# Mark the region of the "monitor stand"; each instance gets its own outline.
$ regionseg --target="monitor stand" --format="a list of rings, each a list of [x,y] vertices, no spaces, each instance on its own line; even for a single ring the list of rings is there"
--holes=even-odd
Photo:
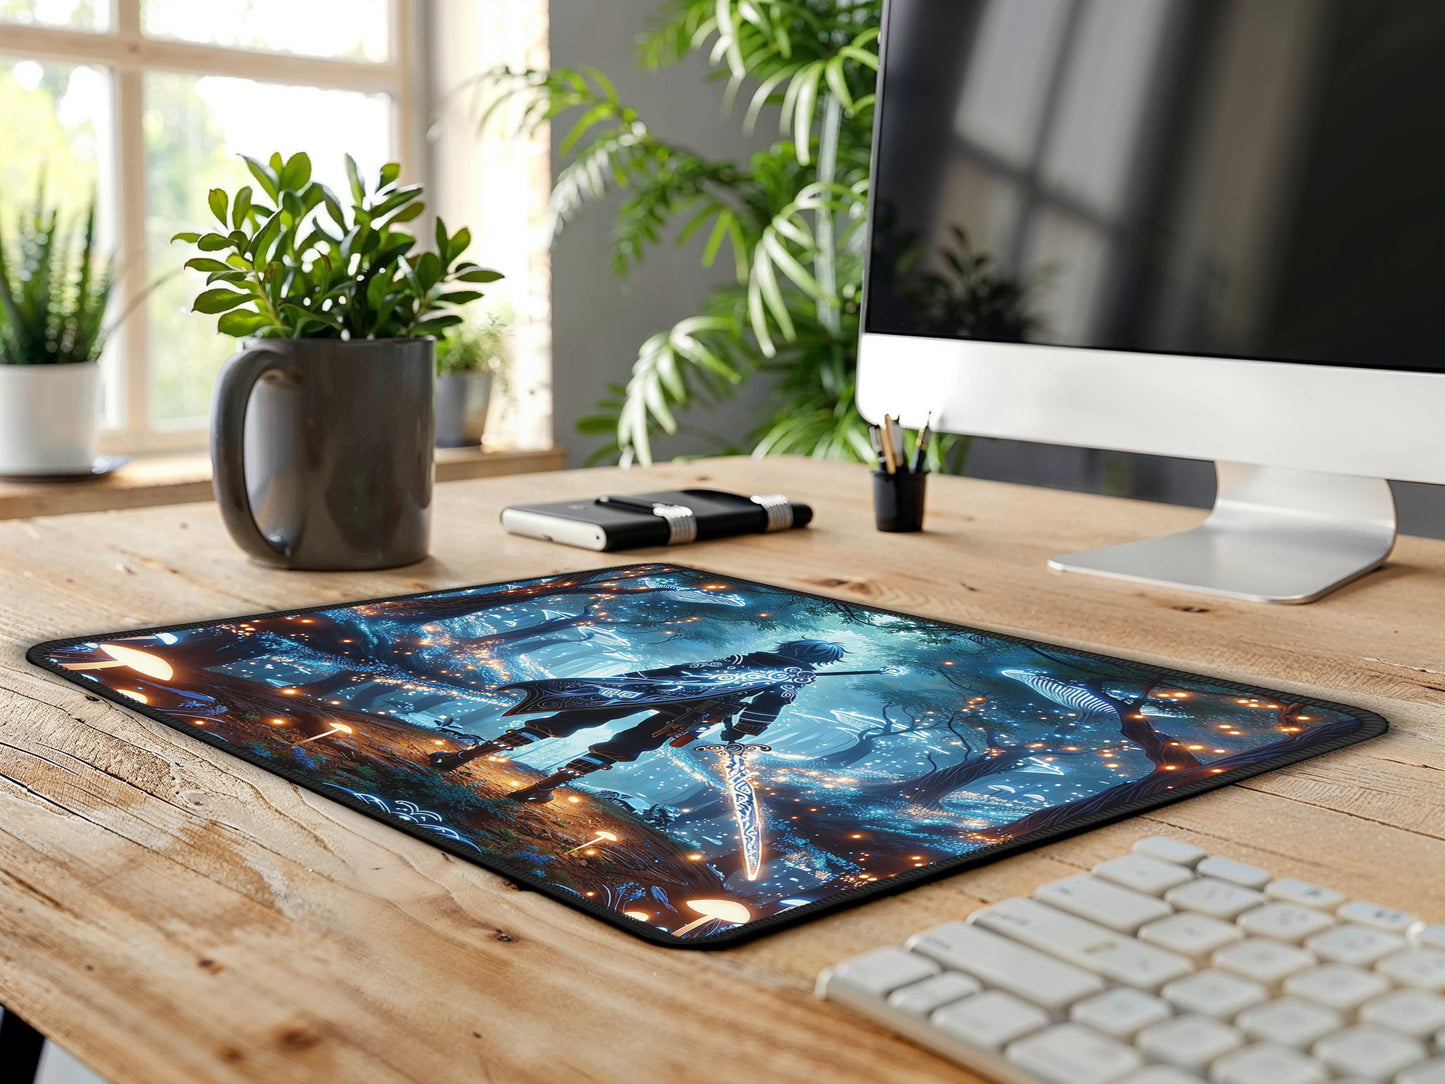
[[[1379,479],[1219,461],[1217,501],[1204,523],[1186,532],[1055,557],[1048,563],[1054,570],[1092,573],[1157,586],[1174,587],[1255,602],[1307,603],[1380,566],[1392,550],[1396,534],[1395,504],[1387,481]]]

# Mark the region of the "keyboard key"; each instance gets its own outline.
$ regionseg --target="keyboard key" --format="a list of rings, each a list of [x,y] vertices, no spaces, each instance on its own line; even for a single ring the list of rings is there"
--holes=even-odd
[[[1389,1030],[1369,1025],[1361,1025],[1323,1038],[1314,1045],[1312,1053],[1341,1074],[1352,1074],[1379,1080],[1387,1079],[1399,1071],[1424,1059],[1428,1055],[1425,1047],[1419,1041]]]
[[[1249,1037],[1255,1040],[1303,1049],[1308,1049],[1315,1041],[1344,1027],[1344,1018],[1333,1010],[1301,999],[1286,997],[1247,1009],[1236,1018],[1235,1025]]]
[[[1344,893],[1296,879],[1282,879],[1270,882],[1264,889],[1265,894],[1270,898],[1297,905],[1331,911],[1346,899]]]
[[[1445,951],[1431,948],[1409,948],[1380,960],[1374,969],[1399,984],[1435,991],[1445,990]]]
[[[1130,938],[1032,900],[1018,898],[1004,901],[975,913],[970,921],[1117,982],[1146,989],[1185,975],[1193,969],[1189,960]]]
[[[1166,837],[1149,837],[1136,842],[1131,849],[1132,853],[1142,855],[1181,866],[1192,868],[1207,857],[1207,853],[1201,849],[1187,843]]]
[[[1355,923],[1393,933],[1406,933],[1421,920],[1411,914],[1370,902],[1356,900],[1344,904],[1337,909],[1337,915],[1341,921]]]
[[[1151,895],[1159,896],[1175,886],[1185,884],[1193,879],[1193,875],[1188,868],[1145,855],[1131,854],[1097,865],[1092,871],[1094,875],[1128,888]]]
[[[1166,891],[1164,899],[1177,909],[1193,911],[1221,919],[1231,919],[1262,902],[1264,898],[1260,892],[1230,882],[1207,878],[1202,878]]]
[[[1242,1046],[1244,1041],[1236,1030],[1210,1017],[1199,1015],[1185,1015],[1175,1017],[1144,1029],[1136,1039],[1136,1045],[1148,1058],[1183,1069],[1198,1071],[1216,1059]]]
[[[1210,857],[1200,862],[1195,869],[1197,875],[1203,877],[1211,877],[1254,889],[1261,889],[1272,880],[1269,872],[1254,866],[1221,857]]]
[[[1173,910],[1156,896],[1146,895],[1093,876],[1079,875],[1046,885],[1034,892],[1034,898],[1048,905],[1123,933],[1133,934],[1141,925],[1170,915]]]
[[[1401,1072],[1395,1079],[1395,1084],[1445,1084],[1445,1056],[1412,1067]]]
[[[1058,1025],[1013,1043],[1006,1051],[1007,1060],[1025,1071],[1052,1084],[1107,1084],[1142,1067],[1144,1059],[1132,1048],[1077,1024],[1070,1023]]]
[[[1315,965],[1317,961],[1313,954],[1296,946],[1266,939],[1251,938],[1218,950],[1211,959],[1213,965],[1264,985],[1273,988],[1290,975]]]
[[[1410,989],[1390,992],[1366,1003],[1360,1009],[1360,1017],[1363,1023],[1385,1026],[1422,1040],[1428,1039],[1438,1030],[1445,1027],[1445,998],[1427,991]]]
[[[887,998],[889,1006],[910,1015],[922,1017],[947,1004],[981,992],[982,988],[975,980],[959,972],[948,971],[893,991]]]
[[[989,1050],[999,1050],[1010,1042],[1047,1026],[1050,1021],[1048,1014],[1039,1008],[1004,992],[995,990],[985,992],[945,1006],[935,1011],[928,1019],[931,1025],[948,1036],[969,1045]]]
[[[1128,1039],[1142,1028],[1165,1019],[1172,1015],[1171,1007],[1158,997],[1129,987],[1119,987],[1076,1003],[1070,1011],[1070,1019],[1117,1039]]]
[[[1160,994],[1181,1012],[1202,1014],[1223,1019],[1231,1019],[1242,1010],[1264,1002],[1269,992],[1259,984],[1222,971],[1204,970],[1165,985]]]
[[[1368,966],[1385,956],[1405,947],[1406,941],[1397,935],[1359,925],[1343,925],[1306,939],[1305,946],[1324,961],[1362,966]]]
[[[1413,939],[1418,945],[1441,949],[1445,949],[1445,924],[1435,924],[1422,927],[1415,931]]]
[[[1237,926],[1211,917],[1190,912],[1181,912],[1142,927],[1136,935],[1142,940],[1199,961],[1204,961],[1217,949],[1241,940],[1243,935]]]
[[[1285,979],[1283,986],[1285,992],[1346,1013],[1350,1012],[1362,1003],[1387,991],[1391,987],[1386,979],[1372,972],[1348,965],[1328,964],[1297,973]]]
[[[820,979],[820,997],[824,994],[822,987],[842,987],[855,994],[872,999],[881,999],[897,988],[920,981],[937,973],[940,969],[932,960],[897,947],[890,946],[872,950],[844,961],[824,973],[825,978]]]
[[[1219,1058],[1210,1068],[1210,1079],[1216,1084],[1326,1084],[1330,1075],[1319,1062],[1289,1047],[1266,1044],[1257,1044]]]
[[[908,941],[909,948],[946,966],[970,974],[984,984],[1022,997],[1058,1014],[1075,1001],[1103,990],[1104,984],[1098,977],[975,925],[956,921],[913,936]]]
[[[1307,937],[1333,927],[1336,921],[1329,915],[1323,912],[1289,903],[1271,902],[1240,915],[1236,921],[1241,928],[1251,935],[1298,943]]]

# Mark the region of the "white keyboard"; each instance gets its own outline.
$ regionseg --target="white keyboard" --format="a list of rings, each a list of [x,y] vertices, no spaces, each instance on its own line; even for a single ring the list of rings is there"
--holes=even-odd
[[[1416,916],[1225,858],[1158,836],[1137,842],[1131,853],[1038,889],[1031,899],[1011,898],[909,938],[904,947],[880,947],[823,970],[817,981],[818,996],[837,1002],[984,1076],[1012,1084],[1354,1084],[1364,1080],[1411,1084],[1445,1084],[1445,925],[1427,925]]]

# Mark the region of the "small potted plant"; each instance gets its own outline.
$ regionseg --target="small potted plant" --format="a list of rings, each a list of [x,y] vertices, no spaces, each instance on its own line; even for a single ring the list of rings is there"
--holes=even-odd
[[[470,447],[482,444],[493,390],[504,385],[510,362],[510,322],[494,311],[480,321],[461,325],[451,329],[437,345],[436,442],[439,447]]]
[[[77,230],[66,228],[57,209],[47,205],[42,186],[33,204],[20,215],[15,238],[0,237],[0,474],[16,476],[90,476],[96,468],[99,414],[98,361],[108,334],[105,316],[115,282],[112,263],[97,254],[95,205],[93,199]]]
[[[208,277],[192,309],[219,316],[219,331],[242,338],[241,349],[222,368],[213,398],[211,443],[216,495],[229,532],[244,550],[261,561],[296,569],[375,569],[415,562],[427,554],[434,440],[435,336],[463,322],[458,309],[482,296],[474,287],[502,276],[462,257],[472,238],[465,227],[451,233],[439,217],[432,232],[434,248],[423,251],[407,224],[424,214],[423,189],[400,183],[398,164],[385,164],[371,190],[348,155],[346,200],[313,178],[309,156],[299,152],[290,158],[244,159],[256,185],[209,192],[209,206],[220,228],[175,235],[202,252],[186,264]]]

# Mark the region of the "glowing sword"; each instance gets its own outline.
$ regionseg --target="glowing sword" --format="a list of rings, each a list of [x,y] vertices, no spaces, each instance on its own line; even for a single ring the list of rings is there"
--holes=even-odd
[[[763,835],[762,812],[752,781],[748,759],[751,754],[772,751],[770,746],[730,742],[696,747],[698,752],[717,752],[722,761],[724,773],[739,830],[745,864],[745,873],[748,880],[757,880],[761,867]]]

